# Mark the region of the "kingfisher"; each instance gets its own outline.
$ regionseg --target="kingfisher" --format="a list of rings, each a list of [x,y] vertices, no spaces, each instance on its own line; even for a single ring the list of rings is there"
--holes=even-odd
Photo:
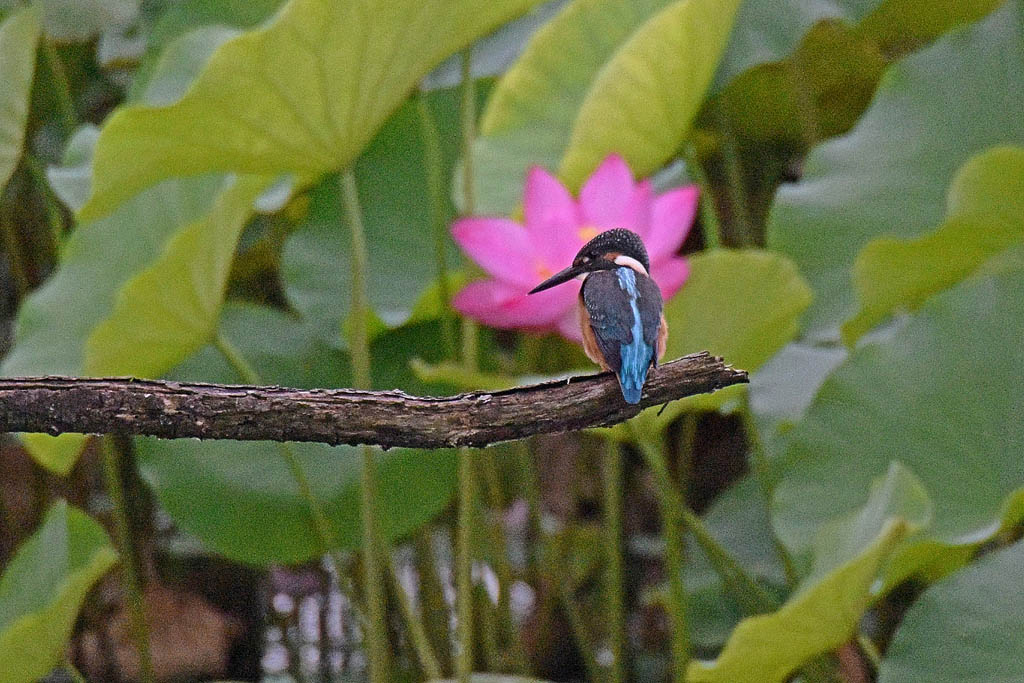
[[[617,375],[624,400],[631,405],[639,403],[649,370],[657,365],[665,351],[667,332],[660,289],[649,274],[650,266],[646,249],[640,237],[629,229],[615,228],[598,234],[581,248],[570,266],[541,283],[528,293],[534,294],[575,278],[583,280],[577,304],[586,355],[604,370],[613,372]]]

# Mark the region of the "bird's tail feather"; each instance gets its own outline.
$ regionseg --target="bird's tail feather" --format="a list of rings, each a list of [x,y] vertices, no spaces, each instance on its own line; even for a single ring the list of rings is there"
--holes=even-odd
[[[643,388],[648,372],[650,360],[642,365],[634,362],[630,363],[623,362],[622,366],[617,374],[623,396],[626,402],[630,404],[636,404],[640,402],[642,395]]]

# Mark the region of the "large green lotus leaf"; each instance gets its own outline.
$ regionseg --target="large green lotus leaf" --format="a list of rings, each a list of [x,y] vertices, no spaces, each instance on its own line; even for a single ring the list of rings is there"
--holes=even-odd
[[[240,233],[252,211],[253,202],[269,184],[268,179],[257,176],[232,177],[206,215],[175,233],[158,259],[123,285],[117,295],[112,312],[90,334],[86,342],[84,373],[88,375],[109,375],[156,376],[163,373],[208,341],[215,329],[231,263]]]
[[[908,323],[886,339],[860,347],[824,382],[804,420],[793,430],[775,495],[773,522],[782,540],[797,554],[805,553],[822,524],[855,508],[873,476],[897,458],[920,479],[934,503],[934,517],[926,538],[946,543],[968,543],[987,538],[999,525],[1006,498],[1024,485],[1024,462],[1018,456],[1024,446],[1024,424],[1018,418],[1024,395],[1018,378],[1024,371],[1024,351],[1019,341],[1024,324],[1024,270],[1019,269],[973,278],[930,299]]]
[[[559,174],[570,188],[577,189],[606,156],[616,152],[622,155],[636,174],[642,176],[652,173],[671,158],[685,138],[709,85],[730,34],[739,0],[681,0],[661,10],[636,30],[601,69],[584,99],[574,123],[569,143],[560,163]]]
[[[40,288],[31,294],[21,307],[15,330],[15,345],[0,368],[5,375],[80,374],[136,374],[154,376],[163,373],[203,343],[211,331],[223,292],[230,262],[241,229],[252,210],[253,198],[270,182],[257,178],[209,175],[164,182],[141,193],[104,218],[79,225],[64,247],[60,269]],[[50,170],[49,179],[60,196],[74,203],[90,183],[91,142],[95,140],[94,128],[84,127],[72,138],[65,156],[66,167]],[[26,447],[41,464],[63,475],[73,466],[85,438],[77,435],[25,435]]]
[[[129,91],[128,100],[137,100],[142,92],[148,88],[153,71],[164,52],[176,40],[193,31],[205,27],[215,27],[239,29],[252,28],[267,20],[281,5],[284,0],[184,0],[168,5],[154,23],[147,36],[146,50],[134,75]]]
[[[897,461],[891,461],[886,473],[873,481],[867,496],[867,502],[855,512],[832,521],[825,525],[816,537],[812,570],[804,581],[804,585],[811,585],[820,580],[830,572],[855,558],[881,531],[890,519],[899,518],[908,523],[911,531],[922,529],[931,523],[933,512],[933,504],[921,481],[907,468]]]
[[[782,256],[765,251],[721,249],[698,254],[690,258],[691,273],[682,291],[665,304],[665,314],[669,329],[666,357],[673,358],[702,350],[721,356],[729,363],[749,371],[754,371],[797,334],[799,317],[811,301],[810,291],[792,263]]]
[[[387,324],[396,324],[408,317],[419,293],[437,277],[437,270],[422,123],[416,102],[408,101],[393,114],[354,165],[369,250],[369,302]],[[330,175],[311,190],[307,215],[286,242],[281,259],[281,274],[289,304],[311,321],[330,344],[341,344],[342,321],[347,315],[351,303],[349,251],[351,238],[342,210],[337,176]],[[454,89],[434,91],[424,97],[441,136],[442,178],[449,178],[459,150],[459,92]],[[449,246],[449,264],[457,261],[457,253]]]
[[[144,88],[138,78],[133,83],[139,84],[140,99],[152,106],[166,106],[178,101],[185,95],[188,89],[201,72],[208,60],[219,47],[229,40],[242,34],[239,28],[217,25],[200,27],[173,40],[153,63],[146,75],[147,79]]]
[[[698,123],[701,128],[718,129],[729,135],[797,146],[805,145],[847,131],[868,104],[887,61],[878,45],[839,20],[824,20],[811,27],[794,51],[783,60],[762,64],[739,75],[703,108]]]
[[[725,58],[715,80],[721,85],[728,74],[735,75],[702,113],[701,126],[718,128],[723,114],[728,117],[728,133],[798,145],[812,143],[847,131],[868,104],[882,72],[890,59],[922,46],[952,28],[976,20],[996,8],[1003,0],[870,0],[831,2],[800,0],[779,3],[754,0],[742,4]],[[738,74],[734,68],[746,62],[751,67]]]
[[[950,33],[928,48],[887,69],[870,108],[850,134],[818,146],[808,156],[801,182],[780,188],[768,225],[768,245],[792,257],[816,293],[804,327],[815,337],[835,337],[838,324],[852,312],[851,270],[856,254],[871,238],[882,235],[913,236],[938,224],[942,218],[944,193],[957,169],[971,154],[996,144],[1024,140],[1024,119],[1018,115],[1024,107],[1024,42],[1019,3],[1012,2],[976,24]]]
[[[713,90],[716,92],[742,73],[759,64],[781,60],[791,54],[813,25],[822,20],[835,19],[854,21],[878,5],[881,0],[764,0],[745,0],[739,8],[726,50],[714,78]]]
[[[214,203],[225,178],[221,176],[206,175],[187,179],[166,181],[141,193],[104,218],[79,225],[66,244],[59,269],[22,303],[15,326],[15,343],[0,369],[5,376],[58,375],[81,375],[84,371],[87,339],[114,311],[120,290],[138,274],[160,260],[165,247],[181,229],[201,219]],[[25,441],[29,450],[41,464],[61,474],[66,473],[74,463],[84,438],[68,434],[57,438],[34,434]],[[167,283],[173,291],[184,283]]]
[[[292,448],[333,526],[339,549],[355,550],[360,544],[360,459],[357,447],[330,447],[319,444],[279,444],[264,442],[164,440],[139,439],[139,469],[175,522],[218,552],[236,560],[254,564],[297,563],[318,556],[322,550],[313,531],[309,509],[300,494],[280,449]],[[449,450],[426,451],[394,449],[376,455],[379,514],[385,537],[391,542],[407,535],[445,508],[454,493],[456,480],[456,453]]]
[[[1,683],[30,683],[43,677],[62,661],[81,605],[89,589],[117,561],[117,555],[101,526],[84,513],[59,500],[47,513],[42,523],[8,563],[0,580],[0,677]]]
[[[329,346],[319,338],[309,324],[293,315],[274,308],[248,303],[228,301],[220,310],[217,333],[239,352],[257,373],[262,383],[299,388],[329,388],[350,386],[351,370],[348,355]],[[169,374],[171,378],[182,381],[194,381],[233,384],[242,380],[221,352],[211,343],[198,350],[175,367]]]
[[[880,3],[876,9],[863,17],[857,27],[859,33],[875,42],[887,53],[898,53],[914,49],[938,37],[955,27],[975,21],[1000,6],[1004,0],[887,0]]]
[[[102,131],[95,153],[93,195],[80,214],[87,219],[106,214],[127,198],[164,178],[216,171],[230,171],[271,176],[290,173],[307,178],[350,165],[423,74],[446,56],[535,4],[537,0],[500,0],[484,3],[467,0],[399,0],[382,4],[368,0],[339,3],[328,0],[290,0],[267,27],[251,31],[221,45],[184,98],[170,107],[128,106],[112,115]]]
[[[1016,655],[1024,649],[1024,592],[1020,588],[1024,583],[1024,543],[1019,542],[1009,547],[990,553],[953,576],[930,587],[911,606],[897,630],[879,670],[879,683],[930,683],[934,681],[970,681],[976,683],[1001,683],[1024,680],[1024,659]]]
[[[883,563],[908,533],[908,524],[901,519],[890,519],[877,536],[851,560],[833,570],[813,584],[806,586],[776,612],[747,618],[739,624],[717,659],[712,662],[695,661],[690,664],[686,680],[692,683],[781,683],[810,658],[838,647],[852,636],[871,598],[870,589]]]
[[[1008,146],[986,151],[967,162],[954,180],[949,199],[949,214],[946,221],[935,231],[914,239],[877,238],[865,245],[854,264],[854,278],[861,305],[860,311],[842,326],[843,338],[849,345],[895,310],[915,310],[931,295],[948,287],[968,276],[991,256],[1024,239],[1024,148]]]
[[[40,22],[38,12],[30,7],[11,14],[0,26],[0,73],[3,79],[3,86],[0,90],[0,193],[17,166],[21,155],[28,115],[30,94],[36,59],[36,48],[40,32]]]
[[[802,419],[818,390],[829,374],[846,358],[847,350],[840,346],[822,346],[793,341],[784,347],[751,376],[749,390],[749,406],[767,453],[773,457],[783,452],[789,430]]]
[[[630,3],[617,0],[579,0],[568,4],[529,41],[520,57],[498,82],[481,118],[480,131],[472,150],[475,187],[475,210],[481,214],[496,215],[512,213],[519,204],[526,172],[531,165],[537,164],[550,169],[556,169],[569,140],[577,113],[598,73],[621,46],[655,13],[670,4],[673,0],[638,0]]]
[[[756,477],[747,475],[722,492],[703,515],[704,522],[712,536],[737,559],[746,571],[761,581],[777,586],[785,586],[786,576],[776,548],[768,514],[767,499]],[[744,614],[734,595],[730,593],[698,544],[687,534],[686,541],[686,563],[684,569],[684,582],[689,600],[687,610],[688,621],[693,641],[705,648],[720,648]]]

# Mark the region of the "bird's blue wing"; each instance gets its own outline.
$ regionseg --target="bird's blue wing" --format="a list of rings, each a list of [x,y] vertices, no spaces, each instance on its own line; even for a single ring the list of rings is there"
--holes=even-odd
[[[595,272],[588,276],[581,291],[582,300],[590,319],[590,325],[599,349],[604,357],[607,365],[617,374],[625,401],[638,404],[647,374],[654,357],[658,327],[661,315],[661,298],[656,283],[630,269],[624,267],[613,270]]]

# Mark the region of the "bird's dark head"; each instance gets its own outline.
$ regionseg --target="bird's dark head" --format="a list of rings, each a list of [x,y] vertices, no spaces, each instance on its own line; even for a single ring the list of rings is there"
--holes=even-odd
[[[582,247],[569,267],[549,278],[530,291],[530,294],[542,291],[582,275],[599,270],[606,270],[624,266],[649,274],[649,261],[646,249],[640,237],[632,231],[620,227],[600,233]]]

